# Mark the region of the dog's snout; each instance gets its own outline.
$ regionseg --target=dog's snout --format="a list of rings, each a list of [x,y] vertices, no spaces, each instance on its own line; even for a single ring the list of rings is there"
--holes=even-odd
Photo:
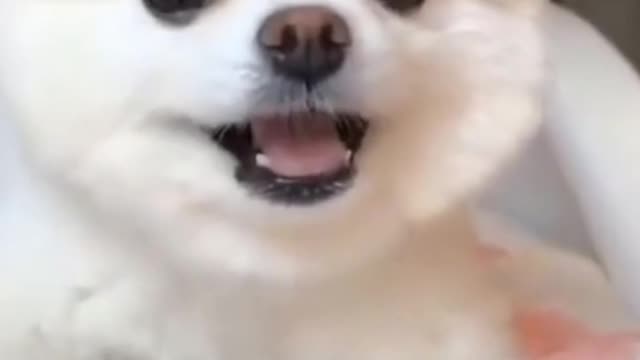
[[[311,86],[323,80],[337,72],[343,64],[352,41],[352,36],[348,24],[340,15],[328,8],[320,6],[302,6],[283,9],[269,16],[262,25],[259,31],[257,39],[259,46],[276,73]]]

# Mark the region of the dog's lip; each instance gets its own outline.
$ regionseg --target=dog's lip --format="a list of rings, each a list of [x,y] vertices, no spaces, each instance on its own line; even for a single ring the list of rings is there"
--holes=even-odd
[[[358,151],[369,126],[369,119],[353,113],[336,113],[310,110],[287,113],[260,114],[248,117],[244,122],[220,126],[208,130],[214,140],[237,157],[242,162],[249,162],[257,166],[265,168],[283,178],[296,179],[294,178],[307,179],[317,176],[325,176],[337,172],[342,168],[349,165],[353,157]]]
[[[364,117],[348,113],[320,113],[305,112],[299,113],[268,115],[261,115],[249,118],[245,122],[221,126],[213,129],[205,129],[214,142],[232,155],[237,161],[235,172],[235,179],[253,194],[276,203],[291,205],[310,205],[327,200],[349,189],[357,172],[357,154],[369,127],[369,121]],[[294,120],[292,124],[284,120]],[[294,125],[291,129],[284,125]],[[275,126],[269,122],[276,122]],[[297,128],[299,132],[293,133]]]

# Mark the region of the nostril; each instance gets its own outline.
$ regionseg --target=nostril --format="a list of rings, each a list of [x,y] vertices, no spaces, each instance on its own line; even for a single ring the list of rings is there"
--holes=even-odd
[[[289,53],[295,51],[300,45],[300,40],[296,30],[294,26],[290,25],[286,25],[282,30],[281,39],[278,49],[279,50],[285,53]]]
[[[333,20],[323,25],[320,33],[321,39],[327,44],[337,47],[347,47],[351,45],[351,35],[347,25],[342,19],[336,16],[336,17],[330,20]]]
[[[320,32],[319,40],[323,47],[328,48],[339,46],[334,39],[334,30],[332,25],[331,24],[327,24],[322,27],[322,28]]]
[[[259,32],[258,42],[261,47],[267,50],[278,50],[283,51],[288,49],[292,49],[298,46],[298,34],[295,26],[287,23],[276,24],[273,28],[268,28],[269,22],[267,22]]]
[[[327,51],[338,52],[344,51],[351,43],[350,36],[346,33],[338,28],[333,24],[327,24],[322,27],[318,37],[318,41],[321,47]]]

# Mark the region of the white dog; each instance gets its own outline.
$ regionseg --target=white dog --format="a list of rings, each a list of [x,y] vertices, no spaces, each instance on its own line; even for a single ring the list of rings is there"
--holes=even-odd
[[[585,264],[549,255],[529,268],[525,261],[488,272],[474,257],[475,237],[462,205],[536,125],[543,60],[537,25],[537,0],[0,0],[0,92],[10,121],[18,130],[28,166],[0,214],[0,357],[4,360],[142,360],[475,359],[520,359],[509,328],[510,311],[524,299],[559,303],[598,326],[614,326],[616,309],[598,273]],[[554,265],[542,282],[537,276],[542,264]],[[591,276],[577,287],[576,276]]]

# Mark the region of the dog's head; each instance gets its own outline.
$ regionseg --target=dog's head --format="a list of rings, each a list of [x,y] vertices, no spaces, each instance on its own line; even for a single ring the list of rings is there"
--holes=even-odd
[[[41,170],[89,199],[91,204],[147,244],[166,250],[165,254],[195,267],[285,273],[346,263],[381,249],[406,222],[417,217],[427,218],[456,203],[482,182],[534,123],[540,58],[534,10],[536,0],[1,0],[0,81],[29,150]]]

